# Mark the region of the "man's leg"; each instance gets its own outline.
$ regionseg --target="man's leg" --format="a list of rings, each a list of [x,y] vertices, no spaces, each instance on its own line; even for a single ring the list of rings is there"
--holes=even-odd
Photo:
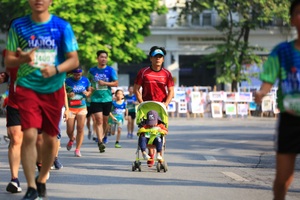
[[[42,156],[40,152],[42,152],[43,138],[41,132],[39,132],[37,138],[36,144],[37,154],[37,160],[36,162],[40,167],[42,163]]]
[[[23,131],[24,135],[23,136],[23,141],[21,149],[21,159],[24,172],[27,182],[28,188],[30,187],[36,189],[35,176],[35,166],[37,159],[37,151],[36,147],[37,133],[37,129],[35,128],[30,128]]]
[[[11,126],[7,128],[8,133],[10,140],[10,142],[8,152],[8,158],[10,167],[11,175],[11,180],[13,180],[17,179],[18,182],[18,173],[21,160],[21,148],[23,137],[23,133],[21,130],[21,126],[19,125],[15,125],[17,126]],[[9,190],[14,193],[15,192],[20,192],[23,190],[18,186],[14,188],[18,189],[15,191],[11,190],[7,187],[7,191]],[[19,183],[20,182],[16,183],[19,184]]]
[[[296,157],[297,154],[287,154],[277,153],[276,156],[276,174],[274,184],[273,186],[274,200],[284,200],[289,187],[293,180],[295,163]]]
[[[96,132],[98,139],[98,143],[102,143],[103,137],[104,137],[103,130],[104,130],[103,125],[103,114],[102,112],[98,112],[94,114],[95,118],[96,128]]]
[[[105,146],[103,142],[104,133],[103,130],[103,114],[102,112],[98,112],[94,114],[95,118],[96,129],[96,133],[98,138],[98,146],[100,153],[104,153],[105,151]]]
[[[37,182],[42,183],[46,183],[48,172],[49,172],[54,160],[56,154],[57,142],[57,136],[53,136],[46,134],[48,133],[43,132],[42,135],[43,135],[43,139],[42,154],[42,165],[41,170],[39,174]]]

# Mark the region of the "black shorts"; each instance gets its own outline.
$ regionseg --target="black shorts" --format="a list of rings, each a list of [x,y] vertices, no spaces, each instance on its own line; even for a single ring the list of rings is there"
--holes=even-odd
[[[7,106],[6,111],[7,111],[6,116],[6,118],[7,122],[6,127],[16,126],[21,125],[21,122],[19,110],[10,106]]]
[[[102,112],[104,116],[109,116],[110,113],[112,108],[112,102],[107,102],[101,103],[91,102],[90,107],[91,114],[98,113],[98,112]]]
[[[277,153],[300,153],[300,118],[299,116],[295,116],[287,113],[280,113],[279,116],[277,131],[275,138],[275,148]]]
[[[87,115],[86,116],[87,118],[91,116],[92,112],[91,114],[91,106],[87,106]]]
[[[128,112],[128,115],[132,117],[130,118],[134,120],[136,117],[136,113],[134,112]]]

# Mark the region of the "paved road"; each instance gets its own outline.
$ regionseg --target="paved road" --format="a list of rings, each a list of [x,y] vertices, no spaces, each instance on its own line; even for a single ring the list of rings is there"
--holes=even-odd
[[[162,172],[158,173],[155,168],[148,168],[143,160],[142,165],[142,172],[131,172],[131,165],[135,158],[137,139],[130,140],[126,138],[125,125],[121,142],[123,148],[119,149],[114,148],[113,136],[109,138],[110,142],[107,146],[106,152],[102,154],[98,153],[96,144],[85,137],[81,158],[74,157],[73,151],[68,152],[65,148],[67,139],[65,134],[62,140],[62,147],[60,151],[60,159],[65,168],[57,171],[52,170],[50,178],[47,184],[49,199],[59,200],[70,199],[76,200],[91,199],[127,200],[144,199],[165,199],[180,200],[184,199],[219,200],[265,200],[272,199],[271,187],[274,175],[274,166],[273,135],[276,120],[269,118],[229,119],[193,119],[177,118],[170,119],[169,134],[167,138],[165,157],[168,163],[169,169],[166,173]],[[9,179],[9,169],[7,159],[7,144],[0,144],[0,199],[20,199],[25,192],[18,194],[9,194],[4,190]],[[286,200],[293,200],[300,199],[300,163],[298,158],[296,169],[295,178]],[[25,179],[21,168],[20,176],[22,189],[26,190]],[[0,135],[5,133],[4,125],[0,130]],[[0,117],[0,124],[5,124],[4,119]],[[65,126],[63,126],[63,132],[65,133]]]

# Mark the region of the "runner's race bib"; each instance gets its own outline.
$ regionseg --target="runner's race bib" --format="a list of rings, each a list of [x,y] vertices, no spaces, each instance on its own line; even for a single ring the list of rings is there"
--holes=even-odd
[[[70,106],[78,106],[82,105],[82,101],[80,100],[70,100]]]
[[[285,111],[287,111],[289,113],[300,116],[300,94],[292,94],[294,95],[289,95],[285,96],[283,100],[283,104]]]
[[[38,68],[42,68],[44,67],[43,64],[46,64],[54,66],[55,64],[56,53],[55,49],[38,49],[35,51],[35,55],[34,62],[33,66]]]
[[[99,85],[98,81],[96,84],[96,90],[107,90],[108,88],[108,86],[103,86]]]

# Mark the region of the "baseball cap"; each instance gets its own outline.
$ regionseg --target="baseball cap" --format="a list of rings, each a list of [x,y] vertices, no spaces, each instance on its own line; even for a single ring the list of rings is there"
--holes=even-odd
[[[159,54],[163,56],[164,56],[164,54],[162,50],[161,49],[157,49],[153,51],[151,55],[153,57]]]
[[[81,68],[77,68],[73,70],[72,73],[81,73],[82,71],[82,69]]]
[[[158,120],[160,120],[160,119],[157,112],[153,110],[151,110],[147,113],[147,117],[146,124],[152,126],[158,124]]]

